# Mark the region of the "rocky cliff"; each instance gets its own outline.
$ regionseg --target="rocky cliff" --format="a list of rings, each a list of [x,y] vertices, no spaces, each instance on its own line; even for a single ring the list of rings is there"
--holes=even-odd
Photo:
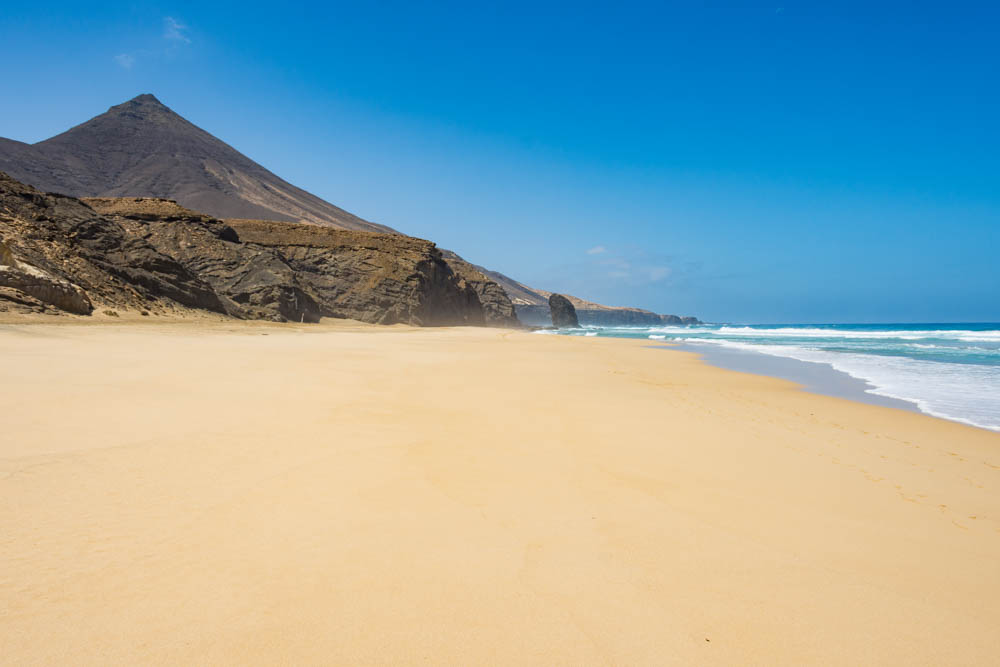
[[[403,323],[426,326],[486,324],[479,294],[503,291],[453,269],[432,242],[394,234],[349,231],[313,225],[253,220],[221,220],[186,209],[172,201],[154,198],[91,198],[83,200],[40,192],[0,173],[0,308],[86,314],[99,307],[165,312],[184,307],[209,310],[240,318],[314,322],[325,315],[382,324]]]
[[[667,314],[660,314],[642,309],[621,307],[586,307],[587,302],[571,297],[567,297],[574,306],[581,326],[626,327],[659,326],[665,325],[680,326],[701,324],[700,320],[694,317],[684,317]],[[518,317],[523,324],[531,326],[547,326],[552,324],[548,305],[518,304],[514,306]]]
[[[484,323],[488,326],[515,328],[522,327],[521,323],[518,319],[514,305],[510,297],[502,286],[485,274],[482,269],[466,261],[453,252],[446,250],[442,250],[442,255],[455,274],[475,291],[483,307]]]
[[[223,221],[187,209],[171,201],[153,198],[88,198],[83,201],[202,278],[218,293],[227,313],[236,317],[313,322],[322,317],[350,318],[377,324],[403,323],[422,326],[484,325],[483,309],[475,291],[450,269],[433,243],[403,235],[339,230],[334,228],[273,221],[238,219]]]
[[[60,195],[44,194],[0,172],[0,265],[0,306],[6,310],[61,311],[88,315],[96,306],[103,305],[145,310],[151,308],[158,311],[180,306],[223,312],[223,305],[209,286],[175,260],[159,252],[147,242],[130,234],[118,223],[100,215],[77,199]]]
[[[152,198],[84,198],[83,202],[123,227],[129,234],[146,242],[204,281],[218,297],[226,314],[243,319],[265,319],[279,321],[317,322],[321,316],[320,307],[304,288],[296,273],[282,254],[273,249],[242,243],[234,230],[220,220],[191,211],[171,201]]]
[[[278,251],[286,260],[308,293],[313,297],[324,316],[345,317],[381,324],[404,323],[427,326],[450,325],[484,325],[483,309],[475,290],[452,271],[434,244],[428,241],[400,235],[345,231],[311,225],[253,220],[228,220],[245,245]]]
[[[700,324],[697,318],[657,313],[639,308],[629,307],[607,306],[569,295],[565,297],[573,304],[581,325],[588,326],[643,326]],[[551,292],[530,287],[501,273],[489,270],[479,266],[473,267],[495,282],[505,291],[514,305],[517,317],[523,324],[531,326],[548,326],[552,324],[548,302]]]

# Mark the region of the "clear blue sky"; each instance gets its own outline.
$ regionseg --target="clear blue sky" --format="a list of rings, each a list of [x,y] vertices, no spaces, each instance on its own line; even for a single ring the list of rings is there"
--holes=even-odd
[[[1000,317],[1000,13],[994,3],[775,3],[721,7],[688,2],[660,3],[336,3],[301,10],[292,3],[45,3],[4,7],[0,27],[7,69],[0,106],[0,135],[29,142],[46,138],[140,93],[149,93],[284,178],[359,215],[427,239],[531,285],[605,302],[730,322],[997,321]]]

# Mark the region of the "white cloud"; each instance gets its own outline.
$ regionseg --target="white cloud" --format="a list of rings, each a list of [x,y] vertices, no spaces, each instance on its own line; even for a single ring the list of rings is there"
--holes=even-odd
[[[175,18],[167,15],[163,20],[162,41],[147,41],[151,47],[146,49],[137,49],[113,56],[112,60],[120,67],[125,70],[130,70],[141,60],[146,63],[169,60],[192,41],[188,35],[189,30],[188,26]]]
[[[610,248],[603,246],[597,246],[587,251],[590,257],[579,271],[583,273],[590,272],[621,284],[640,286],[663,282],[673,276],[669,258],[649,251],[643,248],[632,246],[620,248]]]
[[[647,268],[647,276],[650,282],[658,282],[669,276],[671,272],[669,267],[661,266],[655,266]]]
[[[163,37],[169,41],[187,43],[192,42],[186,34],[188,27],[172,17],[167,16],[164,20],[164,30]]]

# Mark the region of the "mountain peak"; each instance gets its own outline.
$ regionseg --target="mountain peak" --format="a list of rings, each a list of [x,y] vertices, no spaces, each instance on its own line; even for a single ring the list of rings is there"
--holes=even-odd
[[[161,102],[152,94],[148,93],[144,93],[146,94],[141,94],[129,101],[135,103],[148,104],[153,104],[163,106]]]
[[[111,107],[105,112],[52,138],[30,145],[0,140],[0,171],[44,190],[86,197],[156,197],[176,200],[180,205],[215,217],[303,222],[366,231],[393,231],[386,227],[365,221],[283,180],[221,140],[183,118],[148,92]]]
[[[109,108],[109,113],[120,112],[143,115],[153,113],[171,113],[171,110],[150,93],[146,93],[137,96],[127,101]]]

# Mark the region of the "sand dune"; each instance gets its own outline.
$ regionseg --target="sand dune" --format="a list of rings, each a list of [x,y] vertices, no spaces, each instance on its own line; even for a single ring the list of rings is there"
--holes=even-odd
[[[0,645],[4,664],[996,664],[1000,641],[1000,435],[911,413],[806,394],[790,383],[710,368],[688,353],[652,350],[640,341],[542,336],[493,330],[380,328],[346,325],[293,326],[202,321],[194,324],[0,325]]]

